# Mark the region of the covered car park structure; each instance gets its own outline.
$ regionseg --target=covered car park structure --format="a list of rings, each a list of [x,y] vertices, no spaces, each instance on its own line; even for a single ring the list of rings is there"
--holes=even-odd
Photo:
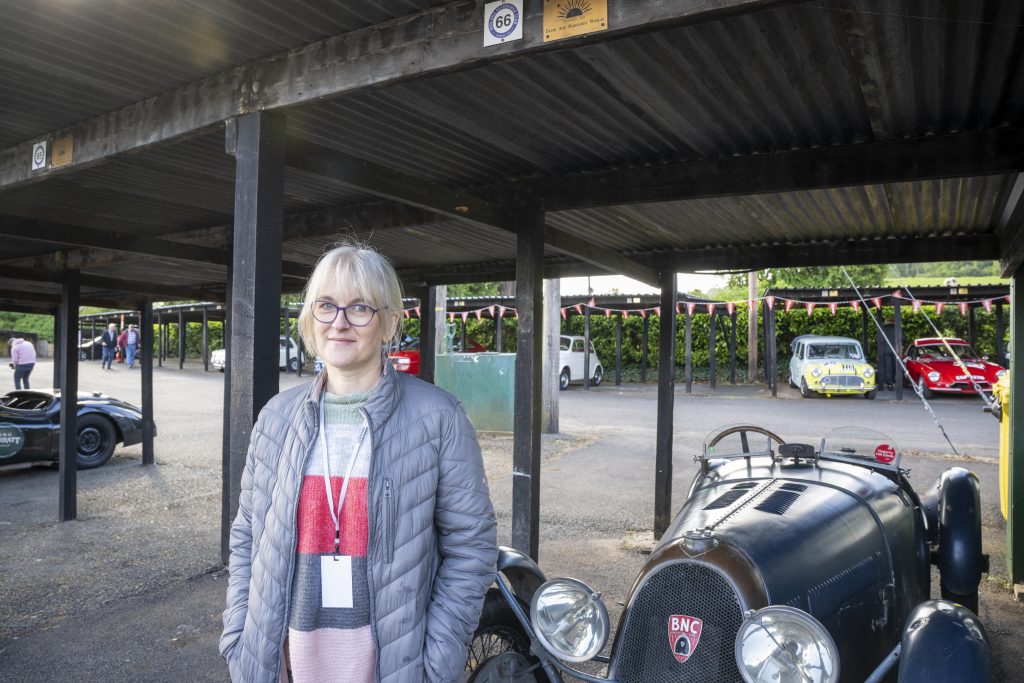
[[[189,3],[36,0],[6,7],[0,46],[0,308],[58,314],[61,389],[74,393],[79,303],[142,310],[143,348],[152,348],[152,301],[170,299],[221,300],[227,303],[232,364],[225,386],[224,525],[234,512],[249,432],[259,408],[278,390],[276,356],[281,292],[298,292],[323,246],[341,234],[362,237],[393,259],[407,292],[426,302],[427,323],[436,302],[435,284],[516,279],[518,326],[513,544],[536,556],[538,539],[542,279],[602,272],[623,273],[661,288],[662,311],[676,304],[676,271],[997,258],[1016,288],[1024,272],[1024,69],[1024,6],[1017,2],[704,0],[694,3],[622,0],[590,3],[583,19],[558,15],[558,2],[523,2],[521,38],[492,41],[482,0],[329,0],[319,3]],[[671,517],[674,318],[660,329],[659,419],[655,445],[655,532],[664,531]],[[1024,583],[1024,485],[1024,467],[1015,467],[1008,535],[1011,580]],[[74,518],[73,411],[62,414],[61,518]],[[1024,312],[1019,295],[1011,303],[1012,360],[1024,357]],[[143,404],[152,422],[151,372],[143,370]],[[1012,401],[1011,423],[1024,424],[1024,401]],[[1014,429],[1013,454],[1024,454],[1024,429]],[[1013,394],[1021,395],[1024,373],[1014,372]],[[153,462],[151,432],[142,459]]]

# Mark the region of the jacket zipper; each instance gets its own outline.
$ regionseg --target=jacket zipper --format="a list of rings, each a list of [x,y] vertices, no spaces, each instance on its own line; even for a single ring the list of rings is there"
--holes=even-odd
[[[287,635],[289,617],[291,593],[297,549],[297,527],[294,532],[291,552],[289,558],[288,579],[286,584],[284,620],[281,636],[278,642],[279,655]],[[300,466],[296,489],[290,503],[290,518],[294,526],[306,466],[310,455],[319,438],[319,416],[313,416],[313,432],[317,434],[317,438],[313,439],[309,447],[304,454]],[[283,657],[279,656],[277,669],[274,680],[279,680],[281,671],[284,664]]]
[[[385,513],[387,552],[387,558],[386,563],[390,565],[393,561],[395,538],[395,524],[396,524],[392,486],[392,480],[389,476],[384,479],[384,499]]]
[[[366,576],[367,580],[371,631],[377,654],[375,666],[375,681],[380,681],[380,658],[379,654],[380,642],[377,626],[376,613],[376,589],[374,583],[371,561],[376,544],[372,533],[368,533],[367,557],[367,567]],[[373,528],[376,505],[372,504],[371,496],[376,462],[374,455],[373,436],[372,425],[370,421],[368,412],[363,406],[360,410],[365,422],[369,444],[370,463],[368,472],[367,493],[367,506],[368,532]]]

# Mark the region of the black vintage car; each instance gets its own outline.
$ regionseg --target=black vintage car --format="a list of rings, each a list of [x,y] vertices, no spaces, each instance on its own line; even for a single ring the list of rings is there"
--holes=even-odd
[[[466,667],[473,683],[561,681],[564,674],[586,681],[633,683],[821,683],[841,681],[983,682],[991,679],[987,638],[977,616],[978,585],[988,559],[982,555],[979,484],[972,472],[956,467],[946,470],[922,500],[909,485],[897,445],[878,432],[845,428],[830,433],[817,445],[788,443],[761,427],[735,426],[716,431],[706,440],[686,502],[652,552],[625,603],[608,657],[601,657],[611,630],[600,594],[575,579],[548,579],[530,557],[510,548],[500,550],[498,583],[488,594]],[[942,600],[930,600],[931,564],[938,565]]]
[[[60,410],[61,399],[59,391],[53,392],[24,390],[11,392],[0,398],[0,466],[30,462],[57,462],[59,454]],[[141,442],[143,421],[141,409],[120,400],[96,392],[78,394],[77,429],[78,439],[77,462],[79,470],[100,467],[109,460],[118,442],[128,446]]]

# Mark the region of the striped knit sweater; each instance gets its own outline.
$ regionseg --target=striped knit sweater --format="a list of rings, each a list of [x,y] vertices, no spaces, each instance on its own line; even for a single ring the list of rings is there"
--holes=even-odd
[[[315,448],[306,465],[297,513],[297,554],[288,624],[287,656],[292,679],[296,683],[335,681],[361,683],[374,681],[377,652],[371,631],[366,563],[368,533],[367,486],[370,458],[370,439],[366,435],[356,455],[357,440],[364,424],[360,409],[369,397],[370,391],[344,396],[325,393],[324,424],[335,511],[351,458],[355,455],[356,460],[339,519],[340,529],[340,554],[352,556],[353,608],[321,608],[320,556],[333,553],[335,531],[332,516],[328,509],[323,476],[322,448]]]

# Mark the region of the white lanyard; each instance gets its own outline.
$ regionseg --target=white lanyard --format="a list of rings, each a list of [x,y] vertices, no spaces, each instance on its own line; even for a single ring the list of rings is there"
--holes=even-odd
[[[330,478],[329,463],[329,457],[324,426],[324,398],[321,397],[319,408],[319,437],[322,460],[322,469],[328,508],[331,514],[335,530],[334,553],[339,555],[340,547],[340,524],[339,519],[342,509],[351,477],[366,431],[365,421],[361,428],[355,445],[343,483],[336,512],[333,503],[333,492]]]

